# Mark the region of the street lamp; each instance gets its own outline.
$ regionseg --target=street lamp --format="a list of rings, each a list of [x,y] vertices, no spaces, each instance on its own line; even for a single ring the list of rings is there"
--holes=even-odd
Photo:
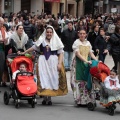
[[[76,13],[77,19],[78,17],[78,7],[80,0],[76,0],[77,6]]]

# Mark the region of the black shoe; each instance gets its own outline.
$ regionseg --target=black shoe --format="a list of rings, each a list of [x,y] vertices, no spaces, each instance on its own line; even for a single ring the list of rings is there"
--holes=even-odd
[[[66,73],[68,70],[68,68],[65,68]]]
[[[2,84],[2,87],[7,87],[6,83],[4,81]]]
[[[71,71],[69,67],[68,70],[69,71]]]
[[[42,105],[46,105],[46,101],[44,99],[42,102]]]
[[[48,105],[52,105],[52,101],[48,101]]]

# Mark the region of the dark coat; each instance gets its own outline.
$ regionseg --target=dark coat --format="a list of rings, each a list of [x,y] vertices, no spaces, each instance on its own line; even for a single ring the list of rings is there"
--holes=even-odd
[[[112,34],[109,40],[108,45],[108,49],[112,55],[118,55],[119,60],[120,62],[120,35],[116,33],[115,33],[113,34]]]
[[[28,35],[29,39],[30,39],[34,40],[35,34],[36,36],[36,31],[35,27],[31,24],[30,23],[28,20],[26,21],[25,21],[23,25],[25,33]]]
[[[99,34],[97,36],[94,31],[93,32],[89,32],[87,39],[91,44],[92,45],[92,49],[94,50],[95,53],[95,41],[97,37]]]
[[[96,38],[95,42],[94,47],[95,45],[95,50],[98,49],[99,49],[99,54],[103,53],[101,54],[103,54],[104,50],[107,49],[107,43],[104,38],[100,35]]]
[[[61,39],[64,45],[64,51],[71,52],[73,51],[72,46],[74,42],[77,38],[77,32],[75,30],[69,31],[71,30],[67,29],[63,31],[61,37]]]

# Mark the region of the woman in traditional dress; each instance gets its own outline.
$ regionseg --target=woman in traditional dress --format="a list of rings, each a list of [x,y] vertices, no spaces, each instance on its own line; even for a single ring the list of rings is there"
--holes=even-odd
[[[63,64],[63,47],[64,47],[60,39],[56,33],[53,27],[48,25],[43,33],[34,45],[30,48],[21,54],[23,54],[36,50],[36,51],[40,51],[41,55],[39,56],[38,63],[38,71],[37,75],[38,77],[37,86],[38,84],[38,89],[37,94],[40,96],[44,96],[43,99],[42,104],[45,105],[45,104],[52,105],[51,96],[61,96],[67,94],[68,90],[67,89],[67,84],[65,71],[62,62]]]
[[[22,25],[18,25],[17,27],[16,25],[16,31],[11,35],[10,40],[10,45],[12,48],[12,52],[15,53],[19,51],[25,51],[27,49],[28,39],[29,41],[27,34],[25,33]]]
[[[77,105],[82,104],[88,104],[90,102],[95,103],[95,100],[94,95],[91,94],[92,90],[92,86],[91,77],[89,72],[90,68],[90,64],[92,64],[92,60],[91,62],[90,57],[94,60],[96,60],[98,59],[94,56],[90,42],[85,39],[87,34],[86,35],[86,31],[83,29],[81,29],[78,34],[79,38],[80,39],[77,39],[74,43],[72,47],[74,51],[74,55],[71,68],[71,85],[73,92],[75,102]]]

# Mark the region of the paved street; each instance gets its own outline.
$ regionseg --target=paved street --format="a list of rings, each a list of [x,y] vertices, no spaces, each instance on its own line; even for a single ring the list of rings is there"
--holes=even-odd
[[[51,100],[53,100],[53,105],[51,106],[45,106],[41,105],[42,98],[38,98],[37,100],[37,104],[35,108],[31,108],[31,106],[27,104],[27,102],[26,101],[22,101],[19,109],[16,109],[14,105],[13,101],[11,98],[10,104],[6,106],[3,102],[3,94],[6,88],[0,88],[1,92],[2,91],[0,94],[0,120],[79,120],[77,119],[84,120],[114,120],[112,119],[119,120],[120,118],[120,108],[118,104],[117,107],[117,108],[114,116],[109,116],[106,109],[99,105],[99,101],[97,101],[97,106],[95,110],[96,111],[88,111],[87,107],[83,106],[84,107],[76,107],[74,104],[72,93],[69,82],[70,73],[68,72],[67,71],[68,85],[69,91],[68,95],[61,97],[55,97]],[[111,69],[113,65],[113,64],[112,60],[110,56],[107,56],[105,64],[106,63]],[[8,87],[7,89],[9,90]]]

